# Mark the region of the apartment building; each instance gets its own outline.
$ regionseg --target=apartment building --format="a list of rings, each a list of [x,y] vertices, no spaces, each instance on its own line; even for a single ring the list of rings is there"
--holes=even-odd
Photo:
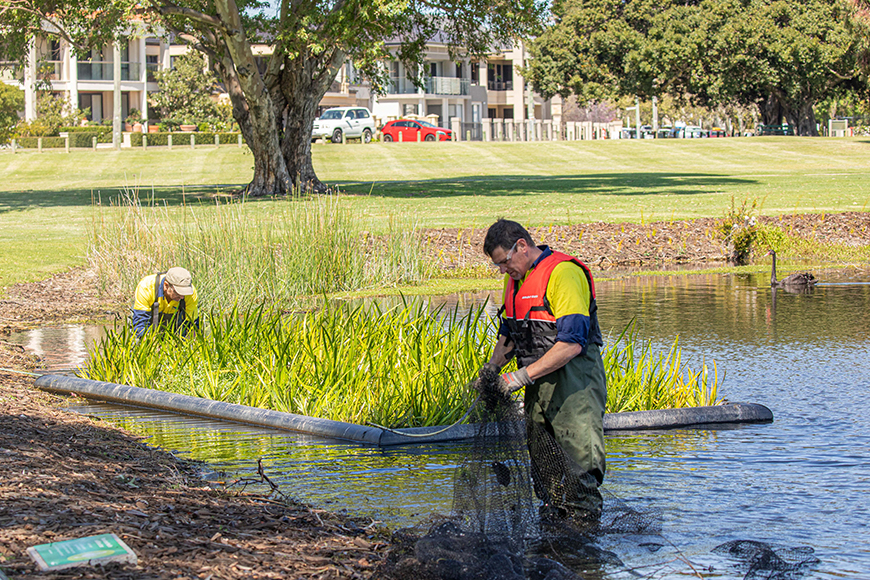
[[[437,35],[427,44],[422,67],[410,71],[397,59],[388,61],[389,81],[385,95],[373,95],[371,107],[374,115],[383,121],[404,116],[437,117],[439,125],[447,126],[451,119],[459,119],[462,124],[479,124],[483,119],[548,120],[553,118],[554,108],[552,103],[536,94],[530,94],[533,106],[529,108],[529,92],[519,71],[527,56],[521,41],[512,47],[497,49],[484,60],[475,61],[465,58],[458,61],[451,60],[445,39]],[[398,49],[398,43],[386,43],[394,54]],[[414,85],[413,78],[421,78],[420,86]],[[555,107],[556,112],[561,113],[559,107]]]
[[[495,51],[484,60],[472,61],[467,58],[455,61],[450,58],[446,40],[436,35],[427,45],[422,68],[408,71],[398,60],[388,60],[389,78],[386,95],[375,95],[350,62],[346,62],[320,103],[320,110],[338,106],[368,106],[381,122],[409,115],[427,117],[447,126],[453,118],[462,123],[477,125],[484,119],[547,120],[560,117],[559,106],[532,93],[533,108],[529,108],[529,92],[518,70],[527,57],[523,44]],[[23,69],[15,63],[0,63],[0,80],[21,86],[25,92],[25,119],[30,120],[36,117],[36,90],[39,83],[48,82],[52,92],[63,97],[74,107],[90,110],[89,119],[99,122],[114,115],[114,74],[116,62],[120,73],[120,104],[122,120],[135,108],[144,118],[157,119],[153,111],[149,111],[147,94],[159,90],[153,72],[173,67],[173,60],[190,49],[185,45],[173,44],[152,35],[143,34],[123,43],[92,50],[87,58],[79,59],[64,41],[44,37],[33,44]],[[254,51],[263,66],[271,50],[268,45],[255,45]],[[411,80],[416,77],[423,79],[419,87]],[[395,52],[399,46],[395,42],[391,48]]]
[[[184,52],[185,47],[172,45],[155,36],[143,35],[124,42],[92,50],[86,58],[79,58],[65,41],[48,37],[40,38],[32,45],[23,68],[13,63],[0,63],[0,80],[17,85],[25,91],[25,119],[30,120],[36,118],[36,92],[40,85],[47,83],[51,91],[67,100],[72,107],[90,110],[90,119],[98,122],[113,116],[115,108],[114,89],[116,63],[120,78],[120,105],[122,118],[126,118],[131,109],[138,109],[143,117],[149,117],[147,93],[159,90],[153,74],[156,70],[171,67],[173,58]]]

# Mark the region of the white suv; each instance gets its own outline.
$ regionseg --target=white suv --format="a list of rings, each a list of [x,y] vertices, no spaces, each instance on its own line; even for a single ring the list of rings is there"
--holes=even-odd
[[[338,107],[327,110],[313,123],[312,140],[320,138],[329,139],[334,143],[341,143],[343,136],[361,138],[364,143],[370,142],[375,131],[375,122],[369,110],[363,107]]]

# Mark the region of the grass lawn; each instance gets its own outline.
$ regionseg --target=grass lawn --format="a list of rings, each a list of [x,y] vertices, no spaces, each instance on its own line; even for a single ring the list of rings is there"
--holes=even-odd
[[[385,231],[393,217],[425,227],[486,227],[498,216],[510,217],[531,226],[599,221],[634,222],[721,216],[734,200],[759,198],[763,214],[866,211],[870,205],[870,138],[769,138],[511,143],[314,144],[313,155],[319,177],[353,195],[354,210],[372,231]],[[0,286],[42,278],[85,261],[87,225],[94,217],[92,198],[106,203],[125,189],[135,190],[171,205],[180,204],[183,192],[189,200],[239,188],[250,180],[253,159],[246,148],[227,146],[217,149],[212,147],[110,151],[0,153],[0,244]],[[277,202],[262,199],[256,206],[266,212]]]

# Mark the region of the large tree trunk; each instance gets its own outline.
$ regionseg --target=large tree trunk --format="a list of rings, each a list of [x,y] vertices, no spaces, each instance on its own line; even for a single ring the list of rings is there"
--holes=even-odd
[[[260,115],[260,120],[252,116],[248,97],[243,93],[231,61],[227,58],[222,62],[215,63],[215,70],[224,81],[233,106],[233,115],[247,144],[251,150],[254,160],[254,174],[252,180],[246,188],[246,194],[254,197],[286,194],[292,187],[292,181],[275,135],[277,131],[275,123],[271,121],[275,115]],[[261,112],[272,106],[268,99],[268,92],[258,97],[267,101],[258,105],[254,110]]]
[[[805,99],[793,108],[794,125],[796,128],[796,134],[802,136],[819,136],[815,115],[813,109],[813,101],[810,99]]]
[[[215,6],[222,21],[228,25],[222,35],[228,55],[223,62],[224,76],[234,108],[234,115],[252,152],[254,159],[254,176],[245,193],[252,196],[279,195],[287,194],[292,188],[292,174],[288,172],[278,139],[276,109],[269,92],[260,74],[250,46],[245,35],[235,0],[215,0]]]
[[[278,104],[283,117],[283,135],[281,141],[281,149],[286,166],[291,179],[298,190],[308,192],[325,192],[328,188],[318,179],[313,166],[311,152],[311,135],[319,103],[332,83],[346,56],[344,52],[336,49],[318,55],[311,54],[306,51],[295,59],[281,58],[281,66],[276,67],[278,60],[271,62],[266,76],[274,102]],[[273,77],[269,73],[277,72]]]
[[[781,125],[785,114],[784,108],[778,95],[770,94],[763,103],[759,106],[763,125]]]

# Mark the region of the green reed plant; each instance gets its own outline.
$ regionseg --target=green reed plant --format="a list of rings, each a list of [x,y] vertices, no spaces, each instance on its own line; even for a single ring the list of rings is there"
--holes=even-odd
[[[168,334],[148,334],[139,342],[126,327],[110,332],[92,351],[85,375],[92,379],[125,383],[234,403],[356,423],[371,422],[399,427],[434,425],[456,421],[476,396],[465,384],[488,358],[489,337],[496,329],[482,307],[461,315],[458,309],[429,309],[425,301],[405,302],[398,306],[382,310],[376,303],[366,306],[328,303],[323,308],[291,316],[263,307],[245,310],[235,309],[226,315],[215,309],[205,315],[205,330],[187,339]]]
[[[485,305],[475,306],[462,315],[459,308],[430,308],[425,300],[404,300],[397,307],[383,308],[376,302],[361,306],[326,301],[324,307],[289,316],[269,307],[233,309],[227,314],[215,308],[204,314],[204,330],[185,338],[170,334],[147,333],[140,341],[126,325],[109,332],[91,351],[87,368],[81,373],[91,379],[128,384],[250,406],[356,423],[368,422],[395,427],[431,426],[452,423],[463,414],[477,394],[467,385],[491,353],[496,337],[496,322],[486,314]],[[717,404],[719,380],[715,363],[711,372],[705,364],[697,373],[682,363],[677,340],[667,354],[654,352],[650,341],[641,339],[633,322],[603,349],[608,381],[608,413]]]
[[[99,206],[90,225],[88,259],[97,271],[102,288],[130,295],[142,276],[180,264],[192,271],[200,297],[225,306],[265,302],[284,305],[298,303],[301,298],[336,292],[419,283],[428,279],[434,270],[422,257],[422,248],[413,223],[404,218],[394,218],[389,235],[374,239],[363,234],[366,223],[354,216],[341,193],[308,197],[297,196],[277,201],[267,213],[255,204],[243,200],[171,207],[140,198],[139,190],[129,189],[107,206]]]
[[[640,337],[636,321],[632,320],[613,341],[606,346],[603,353],[608,385],[607,402],[607,413],[715,405],[723,402],[717,398],[720,381],[715,360],[712,370],[704,363],[700,371],[695,371],[682,362],[678,336],[667,353],[653,351],[652,341]]]

